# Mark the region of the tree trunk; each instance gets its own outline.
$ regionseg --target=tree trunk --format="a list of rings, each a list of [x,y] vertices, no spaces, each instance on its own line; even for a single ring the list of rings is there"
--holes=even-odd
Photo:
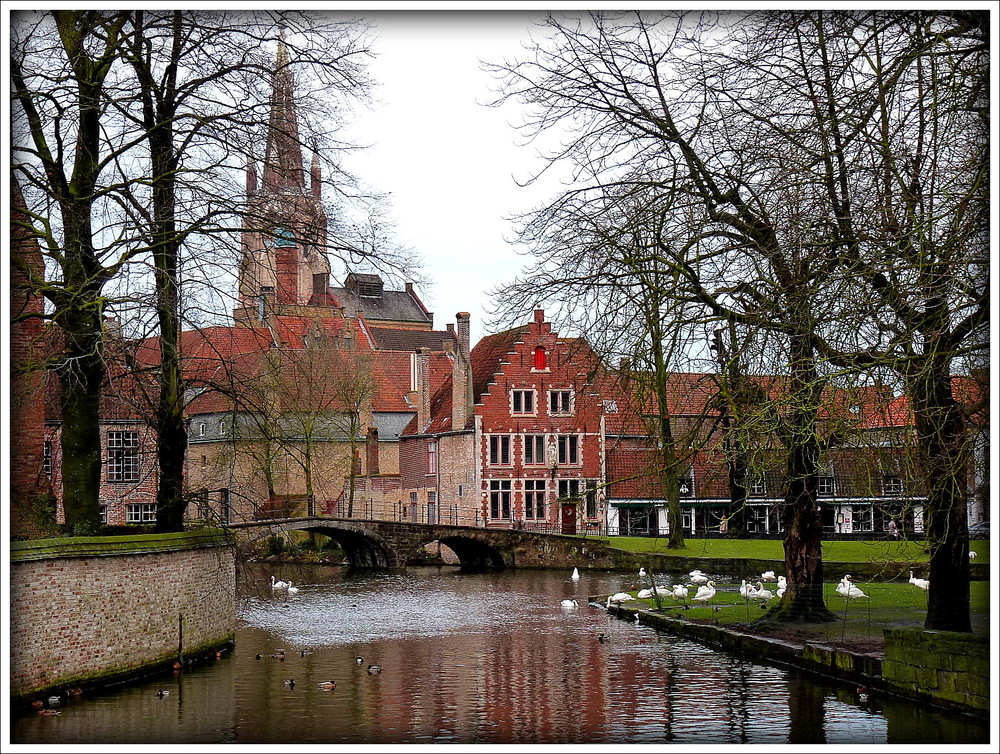
[[[101,338],[101,314],[88,316],[86,312],[73,312],[62,324],[65,341],[64,361],[59,369],[60,386],[63,505],[67,532],[71,536],[85,536],[98,534],[101,526],[99,503],[102,462],[102,446],[99,419],[100,397],[105,370],[100,350]]]
[[[911,396],[919,445],[930,485],[925,516],[925,527],[930,551],[928,605],[925,629],[971,632],[970,603],[970,581],[967,506],[964,480],[968,461],[965,424],[961,409],[952,394],[950,377],[945,369],[931,374],[919,374],[908,382],[908,392]]]

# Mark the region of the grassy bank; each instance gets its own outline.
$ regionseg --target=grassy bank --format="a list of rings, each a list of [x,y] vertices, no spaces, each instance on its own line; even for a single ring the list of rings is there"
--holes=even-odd
[[[599,539],[613,547],[633,552],[705,558],[741,558],[783,561],[783,547],[781,540],[739,539],[686,539],[684,549],[667,549],[667,537],[611,537]],[[926,562],[928,558],[927,544],[923,541],[894,540],[890,541],[839,540],[823,542],[822,553],[824,560],[841,563],[904,562]],[[970,543],[970,549],[977,552],[976,563],[988,563],[990,555],[989,540],[977,540]]]

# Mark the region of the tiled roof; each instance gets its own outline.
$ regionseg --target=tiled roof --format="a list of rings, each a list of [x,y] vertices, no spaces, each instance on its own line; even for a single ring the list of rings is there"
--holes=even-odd
[[[473,401],[477,403],[492,381],[494,375],[500,371],[500,366],[505,356],[513,350],[514,345],[529,328],[528,324],[499,333],[483,337],[471,351],[471,360],[473,391]]]
[[[330,288],[331,294],[338,298],[345,308],[345,315],[352,317],[359,315],[370,321],[408,322],[419,325],[432,324],[432,318],[415,297],[405,291],[383,291],[381,296],[359,296],[354,292],[345,288]]]
[[[371,326],[367,329],[372,335],[379,349],[395,351],[414,351],[419,348],[427,348],[433,351],[443,351],[443,342],[450,340],[455,341],[455,336],[447,331],[389,328]]]

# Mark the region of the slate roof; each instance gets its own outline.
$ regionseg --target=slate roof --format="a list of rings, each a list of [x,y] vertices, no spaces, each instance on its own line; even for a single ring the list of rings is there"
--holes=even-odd
[[[374,339],[376,347],[382,350],[401,351],[411,352],[421,348],[427,348],[433,351],[442,351],[444,341],[456,339],[454,335],[446,331],[388,328],[369,326],[368,330]]]
[[[383,290],[379,296],[360,295],[349,287],[330,287],[329,292],[343,304],[346,315],[352,317],[359,315],[372,322],[377,321],[405,322],[417,325],[432,325],[433,318],[416,295],[410,291],[399,291]],[[365,282],[364,278],[372,278],[381,281],[377,276],[352,273],[355,279]]]

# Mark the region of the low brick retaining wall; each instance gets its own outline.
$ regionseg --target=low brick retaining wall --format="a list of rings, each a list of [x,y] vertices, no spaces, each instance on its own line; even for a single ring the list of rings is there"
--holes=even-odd
[[[171,665],[176,660],[219,648],[236,636],[234,541],[217,529],[173,534],[66,538],[12,543],[10,554],[10,690],[15,705],[35,696],[73,686],[92,687],[142,675]]]
[[[819,644],[802,644],[753,634],[729,627],[698,623],[649,611],[613,605],[607,611],[632,621],[638,612],[639,622],[670,633],[692,639],[742,658],[795,667],[846,682],[865,685],[902,696],[977,715],[989,714],[989,640],[983,636],[911,629],[885,629],[885,656],[853,652]]]

